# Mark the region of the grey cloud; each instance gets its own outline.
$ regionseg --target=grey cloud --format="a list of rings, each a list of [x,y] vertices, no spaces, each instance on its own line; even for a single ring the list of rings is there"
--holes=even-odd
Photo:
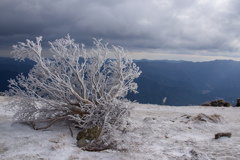
[[[121,45],[131,50],[138,49],[142,49],[181,50],[198,51],[198,50],[221,51],[237,51],[240,47],[238,43],[240,41],[239,34],[240,20],[239,12],[240,2],[236,0],[216,0],[210,1],[198,0],[194,1],[190,0],[159,0],[151,0],[147,1],[141,0],[124,0],[120,1],[104,0],[99,1],[89,0],[54,0],[50,1],[46,0],[24,0],[20,1],[16,0],[2,0],[0,3],[0,47],[10,46],[20,41],[25,41],[25,39],[33,39],[37,36],[42,35],[45,42],[42,44],[47,44],[47,41],[52,41],[58,38],[63,38],[68,32],[78,42],[88,45],[92,45],[92,37],[101,38],[112,44]]]

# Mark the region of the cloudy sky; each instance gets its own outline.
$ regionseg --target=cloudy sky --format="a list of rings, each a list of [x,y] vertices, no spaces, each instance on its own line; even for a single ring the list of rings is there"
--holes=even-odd
[[[240,0],[120,0],[21,0],[0,0],[0,56],[9,56],[11,50],[11,46],[19,42],[23,42],[27,39],[34,40],[36,36],[43,36],[43,40],[42,44],[46,49],[48,46],[48,42],[65,36],[69,33],[72,38],[79,43],[84,43],[87,47],[92,47],[92,37],[101,38],[110,44],[122,46],[130,52],[134,58],[162,59],[189,60],[197,61],[217,59],[231,59],[240,60]]]

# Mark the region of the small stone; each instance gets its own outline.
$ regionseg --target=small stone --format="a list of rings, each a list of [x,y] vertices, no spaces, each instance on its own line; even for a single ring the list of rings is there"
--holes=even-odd
[[[215,139],[218,139],[222,137],[228,137],[229,138],[233,135],[229,132],[225,132],[227,133],[219,133],[215,134]]]

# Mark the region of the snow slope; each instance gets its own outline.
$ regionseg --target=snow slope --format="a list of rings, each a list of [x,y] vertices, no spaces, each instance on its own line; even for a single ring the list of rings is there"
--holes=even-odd
[[[100,152],[90,152],[84,151],[76,146],[76,140],[77,130],[73,130],[74,135],[73,139],[67,125],[55,125],[48,129],[39,131],[35,131],[26,125],[20,124],[12,124],[12,118],[13,113],[4,111],[2,106],[8,103],[10,99],[6,97],[0,97],[0,160],[15,160],[19,159],[30,160],[34,159],[43,160],[100,160],[98,159],[131,160],[152,160],[184,159],[201,160],[209,159],[224,160],[240,160],[240,108],[203,107],[199,106],[181,107],[150,105],[133,103],[134,108],[132,114],[133,123],[129,128],[126,137],[126,145],[130,150],[123,152],[108,150]],[[222,116],[219,122],[215,122],[193,119],[200,113],[207,115],[211,115],[216,114]],[[219,132],[232,132],[232,138],[224,137],[218,139],[214,139],[214,135]]]

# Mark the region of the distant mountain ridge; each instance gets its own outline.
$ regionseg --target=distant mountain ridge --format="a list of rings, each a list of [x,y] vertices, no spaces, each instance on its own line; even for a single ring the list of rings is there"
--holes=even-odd
[[[29,60],[26,60],[23,62],[16,61],[12,58],[0,57],[0,91],[2,92],[6,90],[8,90],[8,85],[9,85],[8,81],[10,78],[15,79],[18,74],[23,73],[25,76],[33,66],[34,64],[35,63]]]
[[[142,75],[136,80],[139,85],[139,94],[130,94],[128,97],[132,100],[137,99],[138,102],[143,103],[148,103],[161,104],[164,97],[167,97],[167,101],[166,104],[171,105],[198,105],[204,102],[209,101],[214,99],[223,98],[231,103],[240,97],[240,62],[229,60],[219,60],[207,62],[200,62],[178,61],[175,63],[167,61],[163,61],[140,61],[136,62],[142,71]]]
[[[232,103],[236,101],[236,98],[240,98],[240,62],[229,60],[219,60],[207,62],[172,61],[164,60],[136,60],[135,62],[142,72],[141,76],[136,81],[139,87],[138,89],[139,93],[136,94],[131,93],[126,97],[131,100],[135,100],[141,103],[158,104],[162,104],[164,97],[167,97],[166,105],[174,105],[178,106],[185,105],[199,105],[205,102],[220,98],[221,98]],[[13,59],[0,57],[0,91],[6,91],[8,84],[7,79],[14,78],[20,73],[27,74],[34,64],[32,61],[18,62]]]

